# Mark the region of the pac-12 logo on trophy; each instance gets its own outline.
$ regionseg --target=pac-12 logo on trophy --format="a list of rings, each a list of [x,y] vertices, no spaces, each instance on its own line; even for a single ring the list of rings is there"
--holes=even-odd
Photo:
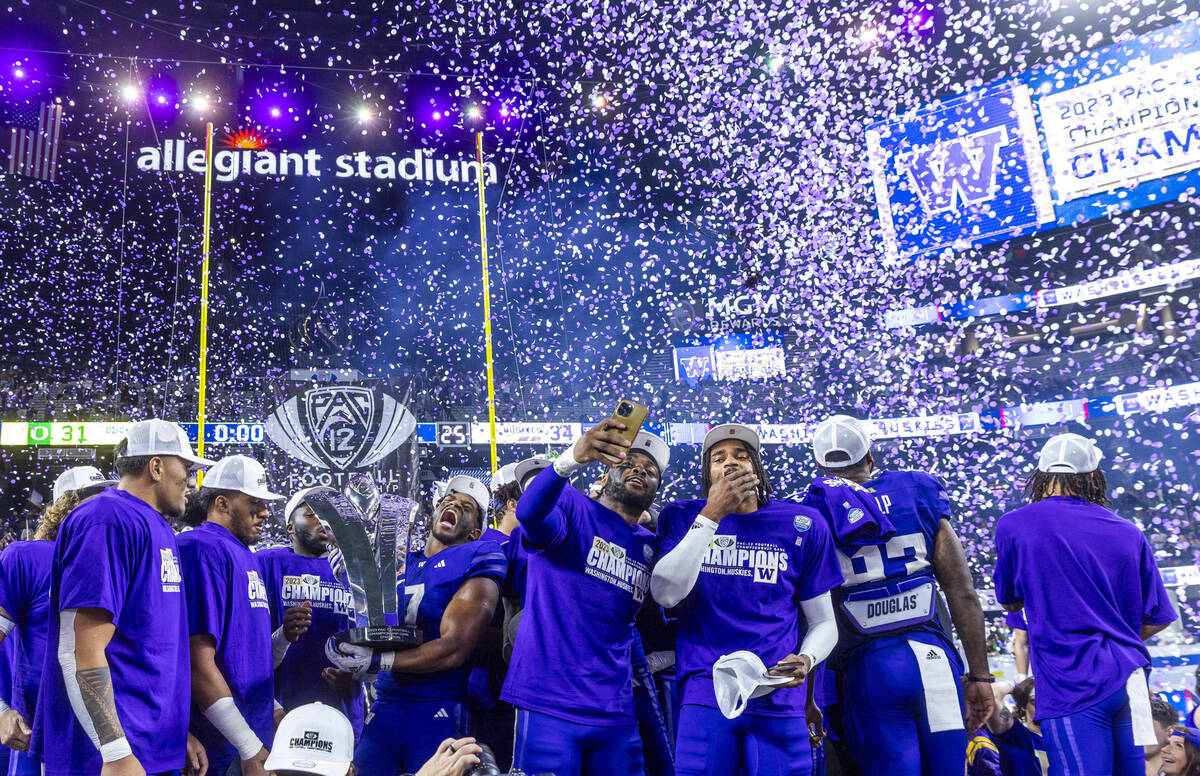
[[[397,399],[389,394],[359,385],[336,385],[310,388],[278,405],[265,422],[265,431],[272,442],[292,456],[316,468],[344,471],[365,468],[377,463],[411,437],[416,428],[416,419]]]

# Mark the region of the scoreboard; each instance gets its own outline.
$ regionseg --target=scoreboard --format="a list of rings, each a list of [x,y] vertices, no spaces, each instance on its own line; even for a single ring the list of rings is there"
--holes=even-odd
[[[125,421],[113,422],[0,422],[0,446],[107,446],[117,444],[126,434],[132,423]],[[259,423],[205,422],[205,442],[217,444],[258,444],[265,440],[264,425]],[[192,443],[198,442],[198,423],[181,423]]]

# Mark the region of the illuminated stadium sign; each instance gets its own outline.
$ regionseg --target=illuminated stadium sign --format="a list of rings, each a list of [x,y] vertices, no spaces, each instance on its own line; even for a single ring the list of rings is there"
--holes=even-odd
[[[782,377],[786,375],[786,360],[783,335],[779,331],[731,334],[710,338],[690,338],[673,349],[676,379],[695,385],[706,379],[729,381]]]
[[[132,422],[123,421],[119,422],[0,422],[0,446],[105,446],[117,444],[126,434]],[[264,429],[261,423],[210,422],[205,424],[205,443],[224,444],[257,444],[264,441]],[[181,423],[193,443],[198,442],[198,423]]]
[[[884,257],[889,262],[909,260],[951,248],[979,245],[1169,201],[1200,185],[1200,98],[1194,94],[1195,74],[1200,66],[1200,22],[1191,21],[1081,55],[1063,64],[1053,64],[879,121],[866,129],[865,142],[875,192]],[[892,319],[899,325],[928,322],[918,315]]]

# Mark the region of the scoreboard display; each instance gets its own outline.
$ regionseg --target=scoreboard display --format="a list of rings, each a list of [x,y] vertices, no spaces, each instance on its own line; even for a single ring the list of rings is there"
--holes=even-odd
[[[115,422],[0,422],[0,446],[108,446],[117,444],[126,434],[132,423],[125,421]],[[205,442],[217,444],[258,444],[265,440],[264,426],[260,423],[211,422],[205,424]],[[193,443],[198,442],[198,423],[181,423]]]

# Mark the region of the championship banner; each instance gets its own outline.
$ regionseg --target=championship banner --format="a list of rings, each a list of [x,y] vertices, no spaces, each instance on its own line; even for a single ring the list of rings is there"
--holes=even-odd
[[[1029,91],[1023,84],[1008,82],[981,88],[872,125],[866,129],[866,143],[880,223],[884,257],[888,263],[907,261],[950,248],[996,240],[1033,231],[1054,217],[1036,132]]]

